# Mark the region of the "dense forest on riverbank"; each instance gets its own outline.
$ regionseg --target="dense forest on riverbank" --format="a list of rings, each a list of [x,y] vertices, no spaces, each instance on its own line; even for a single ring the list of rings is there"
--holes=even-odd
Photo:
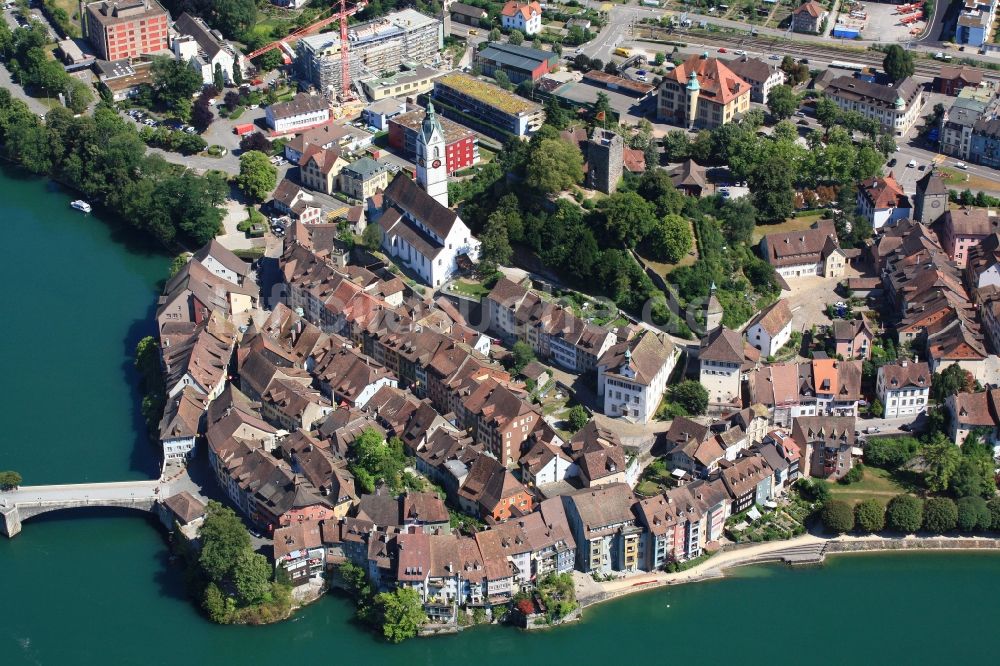
[[[32,173],[49,176],[78,191],[91,202],[104,206],[127,224],[144,232],[166,247],[178,244],[200,246],[216,236],[220,230],[228,184],[223,174],[211,172],[201,176],[181,166],[169,164],[159,155],[149,155],[135,128],[129,125],[111,108],[101,103],[93,114],[76,117],[67,108],[54,108],[42,120],[23,102],[12,97],[10,90],[0,92],[0,155]]]

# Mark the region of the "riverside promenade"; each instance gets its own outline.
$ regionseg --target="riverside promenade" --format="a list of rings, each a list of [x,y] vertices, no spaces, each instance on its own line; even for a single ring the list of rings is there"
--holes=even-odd
[[[886,537],[874,535],[825,537],[812,534],[805,534],[789,540],[733,546],[714,555],[705,561],[685,571],[640,573],[609,581],[599,583],[584,574],[576,574],[577,596],[582,608],[630,594],[664,586],[691,583],[722,578],[726,569],[764,563],[785,563],[791,565],[821,565],[829,554],[934,550],[970,551],[985,550],[1000,553],[1000,539],[990,537],[960,536],[916,536]]]

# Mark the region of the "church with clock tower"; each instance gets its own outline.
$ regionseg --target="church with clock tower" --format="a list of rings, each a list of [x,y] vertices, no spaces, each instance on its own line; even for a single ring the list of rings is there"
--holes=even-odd
[[[445,135],[431,102],[428,106],[416,143],[416,180],[401,172],[396,175],[384,192],[381,210],[377,215],[382,248],[426,284],[436,288],[448,281],[460,269],[469,267],[479,260],[481,245],[456,212],[448,207],[448,188],[447,151]]]
[[[419,186],[443,206],[448,207],[448,191],[445,135],[434,109],[433,103],[429,102],[425,118],[422,123],[416,146],[416,181]]]

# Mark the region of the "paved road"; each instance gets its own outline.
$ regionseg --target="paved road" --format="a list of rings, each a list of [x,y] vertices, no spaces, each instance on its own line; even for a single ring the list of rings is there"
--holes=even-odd
[[[71,484],[40,486],[23,486],[16,490],[0,492],[0,501],[16,504],[31,504],[39,502],[53,502],[76,501],[87,499],[94,502],[127,500],[137,498],[150,498],[156,496],[155,489],[162,485],[159,480],[122,482],[87,484]]]
[[[610,13],[608,22],[595,39],[583,46],[582,52],[605,61],[609,60],[615,47],[629,40],[628,25],[633,21],[637,23],[644,19],[658,19],[679,13],[659,8],[639,7],[632,5],[615,5]],[[741,21],[720,18],[705,14],[697,14],[692,11],[687,14],[696,26],[703,20],[713,25],[748,32],[753,29],[758,35],[789,38],[804,44],[829,46],[833,40],[827,35],[809,35],[794,33],[782,29],[753,26]],[[940,24],[948,2],[936,3],[935,24],[925,37],[906,43],[910,49],[931,53],[940,49]],[[688,35],[684,29],[677,29],[677,38],[690,44],[698,42],[698,37]],[[882,43],[880,39],[870,40],[850,40],[850,45],[862,47]],[[1000,61],[1000,54],[983,54],[967,53],[979,59]],[[827,27],[832,29],[832,19]]]
[[[25,102],[28,106],[30,110],[36,113],[43,114],[49,111],[50,108],[37,99],[27,95],[21,85],[13,82],[9,71],[4,65],[0,65],[0,87],[9,91],[12,96]]]

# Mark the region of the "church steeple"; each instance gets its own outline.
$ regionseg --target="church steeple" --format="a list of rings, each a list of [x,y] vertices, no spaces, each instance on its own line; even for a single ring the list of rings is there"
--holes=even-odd
[[[429,101],[426,114],[421,126],[416,145],[417,163],[416,179],[418,184],[430,195],[444,206],[448,207],[446,143],[443,129],[434,109],[433,102]]]

